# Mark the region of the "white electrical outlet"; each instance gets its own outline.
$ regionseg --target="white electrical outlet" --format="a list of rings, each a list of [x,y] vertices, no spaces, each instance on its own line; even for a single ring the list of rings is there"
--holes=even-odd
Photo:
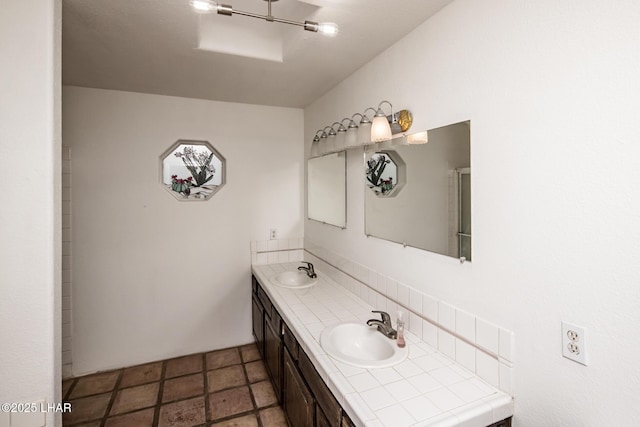
[[[562,321],[562,355],[567,358],[582,364],[586,366],[588,364],[587,353],[587,349],[586,345],[587,341],[586,329],[571,323]]]
[[[273,229],[270,229],[270,240],[277,239],[277,230],[275,228],[271,228]]]

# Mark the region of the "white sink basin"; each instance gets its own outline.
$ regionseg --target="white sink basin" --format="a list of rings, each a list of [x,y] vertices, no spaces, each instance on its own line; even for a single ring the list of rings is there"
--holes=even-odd
[[[271,277],[270,282],[275,285],[286,288],[290,288],[301,289],[308,288],[316,284],[318,278],[311,278],[307,275],[305,271],[299,271],[288,271],[282,272]]]
[[[321,346],[331,357],[350,365],[365,368],[380,368],[393,366],[405,360],[408,354],[408,347],[400,348],[396,345],[397,341],[387,338],[374,327],[358,323],[340,323],[323,330],[320,339]]]

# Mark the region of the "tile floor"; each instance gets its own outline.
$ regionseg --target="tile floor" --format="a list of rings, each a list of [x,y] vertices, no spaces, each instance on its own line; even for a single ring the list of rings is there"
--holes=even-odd
[[[149,426],[172,427],[216,426],[221,427],[286,427],[285,415],[279,405],[255,344],[198,354],[107,372],[65,380],[63,384],[63,400],[72,403],[72,412],[63,414],[63,426],[68,427],[143,427]]]

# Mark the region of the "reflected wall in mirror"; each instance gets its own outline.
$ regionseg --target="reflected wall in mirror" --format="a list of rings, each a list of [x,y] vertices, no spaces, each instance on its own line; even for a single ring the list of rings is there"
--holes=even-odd
[[[346,228],[346,153],[343,151],[309,159],[307,166],[308,177],[307,188],[307,204],[308,218],[314,220],[343,228]]]
[[[408,136],[396,141],[392,150],[365,152],[365,233],[369,236],[373,236],[414,247],[458,258],[464,257],[467,261],[471,261],[471,199],[470,192],[471,184],[470,161],[470,123],[466,121],[434,129],[428,131],[428,144],[407,144]],[[382,152],[389,154],[391,158],[401,158],[404,164],[405,181],[401,191],[394,193],[394,197],[380,197],[370,190],[370,184],[367,178],[372,159]]]

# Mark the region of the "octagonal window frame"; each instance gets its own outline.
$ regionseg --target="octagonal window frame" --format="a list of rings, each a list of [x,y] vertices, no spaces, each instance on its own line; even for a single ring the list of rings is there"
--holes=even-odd
[[[195,140],[179,139],[160,155],[159,160],[159,182],[162,187],[177,200],[182,201],[208,201],[224,187],[226,183],[226,159],[209,141],[203,140]],[[173,177],[175,170],[165,171],[165,160],[170,156],[175,156],[181,146],[190,146],[197,152],[199,147],[205,147],[219,162],[219,171],[215,170],[213,174],[219,173],[220,183],[216,185],[208,191],[192,191],[197,188],[201,189],[207,187],[212,187],[209,185],[195,186],[196,178],[192,173],[187,174],[188,170],[186,166],[182,167],[186,170],[181,174],[186,176],[176,176],[176,182],[173,182]],[[196,172],[201,172],[202,168],[195,168]],[[177,190],[188,188],[190,189],[183,192]],[[180,153],[184,156],[184,149],[180,149]],[[177,180],[182,180],[182,184]],[[174,188],[172,183],[176,184]],[[190,181],[191,185],[187,182]]]

